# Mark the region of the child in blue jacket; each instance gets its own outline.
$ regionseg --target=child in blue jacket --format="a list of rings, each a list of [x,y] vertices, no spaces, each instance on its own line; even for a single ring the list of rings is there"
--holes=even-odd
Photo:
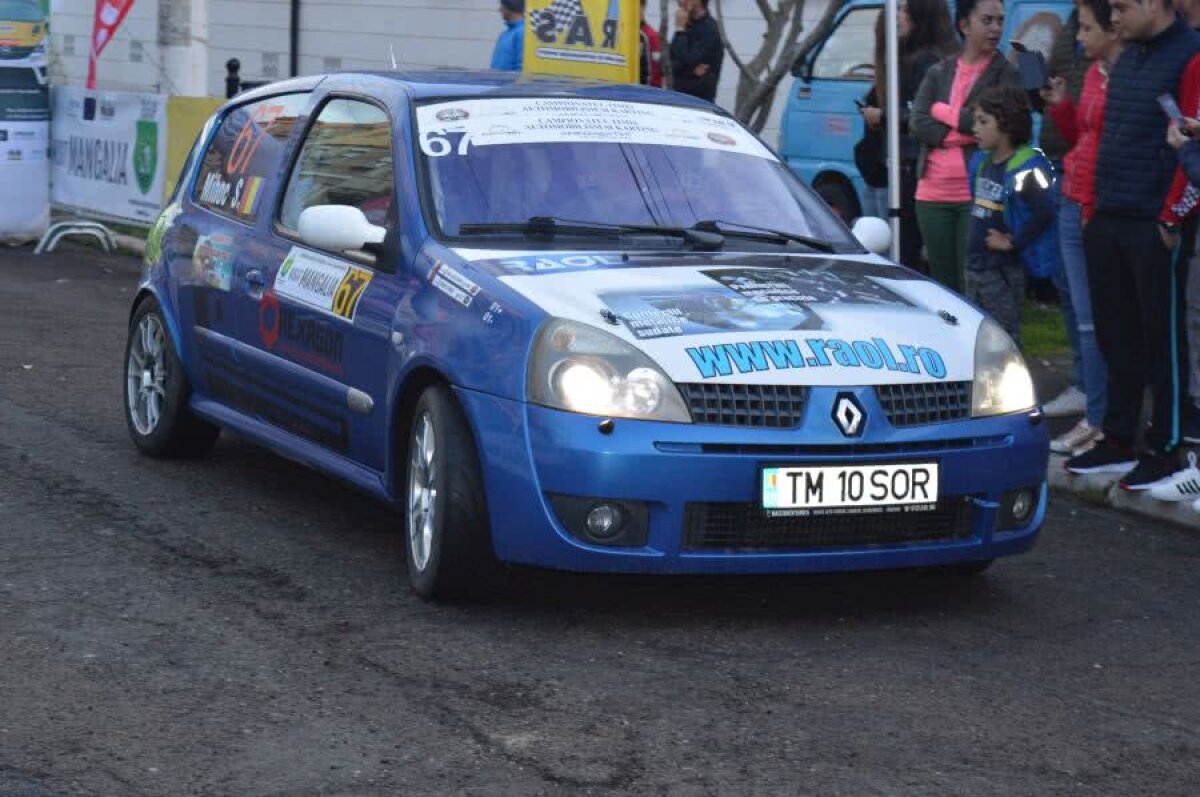
[[[1057,237],[1054,170],[1044,154],[1028,145],[1032,135],[1032,116],[1025,93],[1014,86],[997,86],[981,93],[974,109],[974,133],[981,147],[967,166],[972,195],[972,219],[966,266],[965,295],[994,317],[1015,341],[1020,345],[1020,319],[1025,289],[1025,273],[1040,277],[1052,276],[1057,270],[1059,261]]]

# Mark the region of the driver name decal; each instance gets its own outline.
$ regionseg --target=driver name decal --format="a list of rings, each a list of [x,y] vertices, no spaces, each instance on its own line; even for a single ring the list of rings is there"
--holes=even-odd
[[[808,338],[803,340],[764,340],[688,347],[686,351],[702,378],[706,379],[765,371],[831,367],[858,368],[913,374],[925,374],[939,380],[946,378],[947,370],[941,354],[932,348],[901,344],[894,349],[882,338],[848,341],[837,338]]]

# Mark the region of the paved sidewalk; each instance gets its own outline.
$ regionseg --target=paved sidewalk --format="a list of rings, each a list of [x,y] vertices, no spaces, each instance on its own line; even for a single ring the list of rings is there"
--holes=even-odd
[[[1052,454],[1048,466],[1047,481],[1054,491],[1073,493],[1092,502],[1157,520],[1169,521],[1200,531],[1200,513],[1191,508],[1191,502],[1170,503],[1156,500],[1143,493],[1122,490],[1115,483],[1119,480],[1110,474],[1073,475],[1063,469],[1065,457]],[[1050,358],[1031,358],[1029,364],[1037,389],[1039,400],[1046,402],[1053,398],[1069,383],[1071,366],[1069,356],[1057,356]],[[1052,437],[1058,435],[1071,427],[1079,418],[1050,419]]]

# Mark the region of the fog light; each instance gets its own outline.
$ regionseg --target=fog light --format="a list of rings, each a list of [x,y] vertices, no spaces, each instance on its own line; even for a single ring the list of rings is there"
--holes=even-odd
[[[611,547],[639,547],[645,545],[648,537],[649,519],[648,505],[644,502],[596,496],[580,497],[557,494],[546,494],[551,506],[561,526],[576,539],[589,544]]]
[[[997,530],[1002,532],[1027,527],[1031,521],[1036,511],[1041,488],[1023,488],[1005,492],[1001,499],[998,516]]]
[[[611,537],[620,529],[622,517],[619,508],[613,505],[605,503],[596,505],[589,511],[586,521],[589,534],[595,538],[602,540]]]
[[[1011,513],[1014,520],[1021,522],[1027,521],[1033,510],[1035,505],[1033,492],[1029,490],[1022,490],[1017,492],[1013,500]]]

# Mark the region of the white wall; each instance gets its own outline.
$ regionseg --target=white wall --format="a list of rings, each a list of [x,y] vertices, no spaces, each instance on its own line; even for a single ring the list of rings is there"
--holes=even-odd
[[[399,63],[410,68],[449,66],[486,69],[501,25],[497,0],[302,0],[299,68],[302,74],[354,68],[384,69],[390,66],[389,46],[394,48]],[[225,61],[234,56],[242,62],[241,76],[248,81],[288,77],[289,61],[288,33],[290,6],[289,0],[190,0],[208,3],[209,37],[209,94],[224,96]],[[131,12],[102,55],[98,69],[98,85],[101,89],[172,92],[162,73],[157,39],[158,0],[136,0]],[[81,86],[85,82],[93,4],[84,0],[62,0],[52,14],[51,76],[55,82]],[[749,58],[765,30],[755,0],[723,0],[728,36],[744,57]],[[726,57],[717,102],[731,109],[737,80],[737,67]],[[788,76],[780,86],[778,100],[764,136],[769,143],[777,143],[779,115],[791,80]],[[804,16],[811,25],[825,7],[825,0],[809,0]],[[649,0],[647,12],[651,25],[658,25],[658,2]]]

